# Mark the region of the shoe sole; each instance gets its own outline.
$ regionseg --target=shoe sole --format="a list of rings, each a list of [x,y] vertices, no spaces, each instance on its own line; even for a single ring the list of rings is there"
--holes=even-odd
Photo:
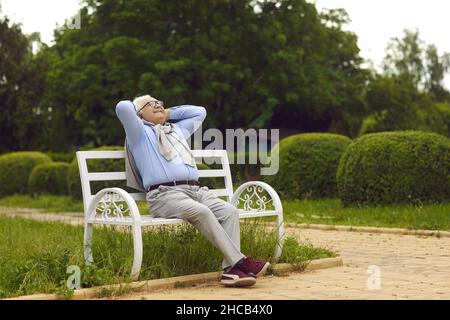
[[[267,270],[270,265],[269,261],[268,263],[267,261],[266,263],[263,267],[257,275],[256,273],[256,277],[259,277],[265,275],[265,274]]]
[[[241,287],[251,286],[255,284],[256,283],[256,279],[252,277],[247,277],[245,278],[241,278],[237,280],[221,280],[220,282],[221,284],[226,286]]]

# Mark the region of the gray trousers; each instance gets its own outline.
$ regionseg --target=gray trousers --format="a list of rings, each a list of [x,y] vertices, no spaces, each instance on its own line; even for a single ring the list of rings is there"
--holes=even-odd
[[[155,218],[174,218],[185,219],[190,223],[218,249],[220,250],[224,257],[222,264],[223,269],[233,265],[245,256],[240,251],[240,231],[238,210],[231,204],[219,198],[210,191],[206,186],[202,187],[191,185],[179,185],[177,186],[160,186],[156,189],[152,190],[147,193],[146,198],[150,211]]]

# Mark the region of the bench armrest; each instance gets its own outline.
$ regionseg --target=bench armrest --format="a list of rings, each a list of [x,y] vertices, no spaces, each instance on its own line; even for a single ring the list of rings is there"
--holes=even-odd
[[[115,187],[111,188],[105,188],[99,191],[91,200],[86,213],[86,220],[96,219],[99,215],[101,219],[114,221],[121,220],[131,217],[133,222],[141,222],[141,217],[136,203],[133,197],[126,191],[121,188]],[[128,207],[124,209],[124,201]]]
[[[275,249],[274,255],[274,259],[276,262],[280,258],[285,238],[285,234],[283,222],[283,210],[280,198],[276,191],[267,183],[260,181],[250,181],[244,183],[236,189],[232,197],[231,202],[236,208],[242,207],[243,213],[239,215],[242,217],[259,217],[271,215],[272,216],[276,216],[276,229],[278,242]]]
[[[275,190],[267,183],[260,181],[250,181],[244,183],[237,188],[232,197],[231,204],[238,208],[242,205],[244,211],[256,212],[261,211],[276,211],[282,218],[283,211],[282,204],[279,196]]]

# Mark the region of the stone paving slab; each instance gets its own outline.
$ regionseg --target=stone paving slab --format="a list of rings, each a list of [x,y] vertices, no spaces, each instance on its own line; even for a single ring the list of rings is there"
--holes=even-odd
[[[360,232],[330,231],[291,228],[286,231],[301,240],[327,247],[338,252],[344,260],[344,266],[335,268],[301,273],[293,273],[280,277],[269,276],[259,279],[255,286],[248,288],[226,288],[217,283],[199,285],[193,288],[184,288],[126,295],[118,298],[125,299],[220,299],[228,300],[249,299],[410,299],[450,299],[450,238],[445,238]],[[377,284],[369,279],[376,279],[368,266],[377,266],[380,271],[380,287],[375,286],[369,289],[367,284]]]

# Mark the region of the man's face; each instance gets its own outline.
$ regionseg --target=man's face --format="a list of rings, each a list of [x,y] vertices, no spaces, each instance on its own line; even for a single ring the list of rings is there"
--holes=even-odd
[[[165,110],[161,104],[161,102],[155,98],[152,97],[146,104],[144,108],[139,112],[140,117],[146,120],[156,124],[164,124],[166,115]]]

